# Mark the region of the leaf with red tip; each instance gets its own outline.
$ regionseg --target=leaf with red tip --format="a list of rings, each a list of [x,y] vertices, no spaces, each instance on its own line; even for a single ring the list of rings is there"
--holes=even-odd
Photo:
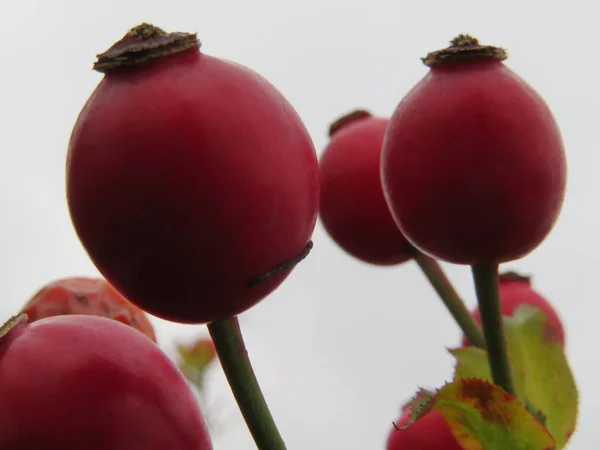
[[[407,427],[431,410],[438,410],[448,423],[453,434],[461,446],[466,450],[555,450],[555,444],[551,435],[525,408],[516,398],[508,394],[499,387],[483,380],[475,379],[460,379],[444,386],[432,396],[417,395],[410,421],[401,430]]]
[[[216,353],[214,345],[211,339],[206,337],[200,337],[195,342],[190,345],[177,344],[176,347],[179,358],[178,365],[180,369],[189,381],[202,391],[203,388],[204,375],[209,365],[216,358]]]
[[[427,413],[430,409],[431,400],[436,394],[435,392],[431,391],[421,388],[415,395],[402,409],[405,410],[407,407],[410,411],[408,424],[410,424]]]
[[[556,441],[557,450],[564,448],[575,428],[578,410],[578,391],[563,348],[558,341],[545,315],[539,309],[523,304],[515,312],[513,316],[504,318],[505,332],[517,397],[543,422]],[[472,377],[492,381],[485,351],[470,347],[450,350],[457,360],[455,372],[455,380]]]

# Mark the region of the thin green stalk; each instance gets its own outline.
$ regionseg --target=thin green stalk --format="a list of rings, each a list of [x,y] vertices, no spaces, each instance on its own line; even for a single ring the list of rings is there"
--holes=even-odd
[[[498,286],[498,264],[480,264],[472,266],[472,270],[478,302],[491,372],[494,383],[510,394],[515,395],[504,336],[503,322],[500,304]]]
[[[213,340],[217,354],[219,358],[225,374],[241,412],[259,450],[286,450],[286,447],[267,405],[251,365],[243,339],[237,317],[233,317],[225,320],[209,324],[208,329]]]
[[[415,260],[439,296],[449,311],[471,345],[481,348],[485,348],[485,339],[480,327],[477,325],[467,307],[454,288],[438,262],[434,259],[418,251]]]

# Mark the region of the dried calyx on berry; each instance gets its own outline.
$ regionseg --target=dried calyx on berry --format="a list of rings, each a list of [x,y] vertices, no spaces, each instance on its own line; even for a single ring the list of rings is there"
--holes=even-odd
[[[530,285],[532,277],[531,275],[526,275],[522,274],[512,271],[508,271],[499,274],[499,282],[521,282]]]
[[[328,131],[328,136],[331,137],[338,131],[346,125],[355,121],[367,118],[372,117],[372,115],[368,110],[362,109],[357,109],[353,111],[342,116],[333,122],[331,124]]]
[[[97,60],[94,64],[93,69],[99,72],[103,73],[116,68],[133,66],[147,61],[193,49],[199,49],[201,45],[196,33],[174,32],[167,32],[160,28],[147,23],[143,23],[129,30],[123,38],[114,44],[106,51],[97,55]]]
[[[442,64],[477,59],[495,59],[501,61],[507,59],[508,55],[506,49],[487,45],[480,45],[478,39],[466,34],[460,34],[449,42],[452,44],[446,48],[428,53],[424,58],[421,58],[425,65],[429,67]]]
[[[26,314],[21,313],[10,318],[4,323],[0,327],[0,344],[3,338],[7,336],[15,329],[20,325],[24,325],[28,323],[28,318]]]

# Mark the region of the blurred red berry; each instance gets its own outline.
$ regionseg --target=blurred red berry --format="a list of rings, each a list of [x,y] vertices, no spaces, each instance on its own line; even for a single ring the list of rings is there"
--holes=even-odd
[[[153,341],[157,342],[154,329],[145,313],[127,300],[107,282],[103,279],[99,278],[72,277],[56,280],[46,285],[29,300],[22,310],[28,317],[30,323],[49,316],[76,314],[101,316],[116,320],[132,327],[144,334]]]
[[[515,311],[519,306],[524,304],[538,308],[547,316],[551,329],[554,333],[556,339],[563,347],[565,343],[565,332],[561,320],[553,306],[543,297],[532,289],[531,284],[531,277],[520,275],[514,272],[507,272],[499,275],[499,291],[502,315],[507,316],[512,316]],[[473,316],[477,323],[481,325],[481,317],[477,307],[473,312]],[[463,336],[462,342],[463,346],[469,345],[468,340]]]
[[[384,118],[373,117],[368,111],[357,110],[342,117],[332,124],[329,131],[330,139],[320,159],[321,200],[320,207],[320,217],[325,229],[334,241],[349,254],[365,262],[378,265],[391,265],[405,262],[413,256],[413,248],[404,237],[394,222],[384,197],[380,175],[380,159],[381,149],[388,120]]]
[[[388,450],[463,450],[463,447],[460,445],[452,434],[448,425],[439,412],[434,410],[428,413],[403,430],[392,429],[389,435],[386,448]],[[399,420],[394,423],[399,427],[404,426],[410,420],[410,407],[405,407]]]

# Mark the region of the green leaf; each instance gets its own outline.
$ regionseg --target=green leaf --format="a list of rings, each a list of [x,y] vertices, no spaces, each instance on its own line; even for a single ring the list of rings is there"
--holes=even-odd
[[[517,397],[522,401],[540,422],[544,423],[556,441],[557,449],[563,449],[575,428],[578,410],[578,394],[575,382],[563,349],[552,330],[545,315],[539,309],[523,304],[515,312],[513,316],[504,318],[505,333]],[[486,354],[483,350],[469,347],[449,351],[456,357],[455,380],[474,377],[491,382],[491,376]]]
[[[491,382],[492,378],[490,369],[485,350],[475,347],[464,347],[462,348],[450,349],[449,351],[457,360],[454,377],[455,380],[473,378],[483,379]]]
[[[516,310],[514,316],[505,320],[505,331],[509,348],[509,352],[515,372],[523,373],[524,385],[523,390],[528,402],[543,413],[546,418],[546,426],[555,439],[558,449],[564,448],[576,425],[578,410],[578,393],[575,381],[567,360],[564,349],[558,340],[544,313],[536,308],[524,304]]]
[[[399,432],[432,410],[438,410],[448,423],[451,431],[461,446],[466,450],[555,450],[555,444],[551,435],[525,408],[515,397],[509,395],[499,387],[481,379],[461,379],[445,385],[433,395],[419,391],[411,408],[411,419]]]

